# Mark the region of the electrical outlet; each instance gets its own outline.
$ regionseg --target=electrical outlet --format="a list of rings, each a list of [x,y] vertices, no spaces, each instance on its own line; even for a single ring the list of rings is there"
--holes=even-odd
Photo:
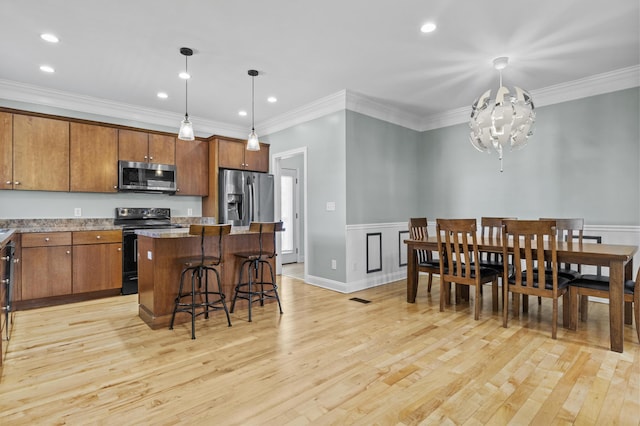
[[[147,251],[147,259],[149,260],[153,260],[153,256],[152,251]]]
[[[187,211],[187,215],[189,216],[193,216],[193,210],[192,208],[188,208]]]
[[[74,208],[74,216],[76,217],[80,217],[82,216],[82,212],[81,208]]]
[[[331,269],[336,270],[337,268],[337,261],[334,259],[332,259],[331,262]]]

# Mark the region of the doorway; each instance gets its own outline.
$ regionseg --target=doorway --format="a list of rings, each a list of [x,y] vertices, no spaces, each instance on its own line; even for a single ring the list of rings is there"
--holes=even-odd
[[[296,278],[306,280],[308,270],[305,260],[307,249],[307,225],[306,221],[307,205],[307,148],[304,147],[273,154],[271,168],[274,174],[275,190],[275,219],[284,221],[285,232],[277,234],[277,248],[276,267],[277,273],[284,273],[288,271],[295,271]],[[290,198],[285,200],[283,209],[283,198]],[[292,226],[287,224],[288,218]],[[287,233],[290,227],[292,233]],[[286,264],[286,268],[283,268],[282,264]],[[290,211],[288,206],[292,207]]]
[[[300,211],[298,199],[299,199],[298,190],[298,169],[295,169],[282,167],[280,177],[281,213],[280,217],[283,222],[283,226],[284,230],[281,234],[281,238],[282,264],[298,263],[299,243],[298,235]]]

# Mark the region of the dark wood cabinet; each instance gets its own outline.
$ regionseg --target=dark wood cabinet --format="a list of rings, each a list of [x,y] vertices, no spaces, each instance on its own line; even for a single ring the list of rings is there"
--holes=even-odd
[[[13,189],[24,190],[63,191],[69,191],[69,121],[26,115],[14,114],[13,121]]]
[[[122,231],[75,231],[73,235],[73,273],[72,290],[73,294],[113,289],[118,289],[122,287]]]
[[[70,191],[75,192],[116,192],[118,181],[118,129],[102,126],[71,122],[70,127]]]
[[[209,163],[209,145],[207,141],[202,141],[198,140],[190,141],[176,140],[176,160],[177,182],[177,190],[176,195],[187,195],[204,196],[208,195],[209,189],[208,185]]]
[[[216,138],[217,142],[218,162],[218,167],[261,172],[268,172],[269,168],[269,145],[260,143],[261,151],[246,151],[246,141],[233,139],[221,138]]]
[[[71,232],[53,232],[49,233],[31,233],[22,235],[21,271],[22,277],[21,295],[23,300],[36,299],[71,294],[72,290],[72,261]]]
[[[166,135],[156,134],[133,130],[123,129],[118,129],[118,156],[119,160],[139,162],[147,162],[163,164],[175,164],[175,137]]]
[[[0,112],[0,189],[13,189],[13,118],[13,114],[6,112]]]

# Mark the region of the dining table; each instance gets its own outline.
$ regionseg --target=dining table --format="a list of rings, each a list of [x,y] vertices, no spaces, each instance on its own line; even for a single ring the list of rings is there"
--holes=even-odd
[[[609,311],[610,333],[610,350],[617,352],[623,352],[624,344],[624,322],[630,324],[632,320],[631,305],[624,302],[624,282],[633,278],[633,258],[638,250],[638,246],[630,245],[558,242],[557,247],[557,259],[559,263],[565,263],[609,267]],[[415,303],[417,291],[419,274],[417,266],[418,259],[417,254],[418,250],[438,251],[437,236],[431,236],[424,239],[409,239],[403,240],[407,247],[407,303]],[[501,239],[487,237],[483,238],[478,237],[478,251],[497,253],[503,253],[503,245]],[[513,252],[513,242],[507,242],[507,248],[509,252]]]

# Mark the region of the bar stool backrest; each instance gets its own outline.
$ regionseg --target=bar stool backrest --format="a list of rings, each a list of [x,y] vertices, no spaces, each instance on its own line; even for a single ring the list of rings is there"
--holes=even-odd
[[[276,254],[276,247],[275,232],[279,232],[283,230],[283,221],[277,222],[251,222],[249,228],[249,232],[255,232],[259,233],[259,250],[260,256],[266,255],[269,258],[273,258]],[[263,234],[273,234],[273,251],[268,253],[264,251],[263,246]]]
[[[201,256],[201,264],[203,264],[205,260],[205,249],[204,247],[205,237],[213,237],[218,236],[218,253],[216,266],[219,264],[223,256],[222,246],[223,236],[230,234],[231,228],[231,224],[217,225],[195,225],[191,224],[189,228],[189,234],[192,235],[200,236]]]

